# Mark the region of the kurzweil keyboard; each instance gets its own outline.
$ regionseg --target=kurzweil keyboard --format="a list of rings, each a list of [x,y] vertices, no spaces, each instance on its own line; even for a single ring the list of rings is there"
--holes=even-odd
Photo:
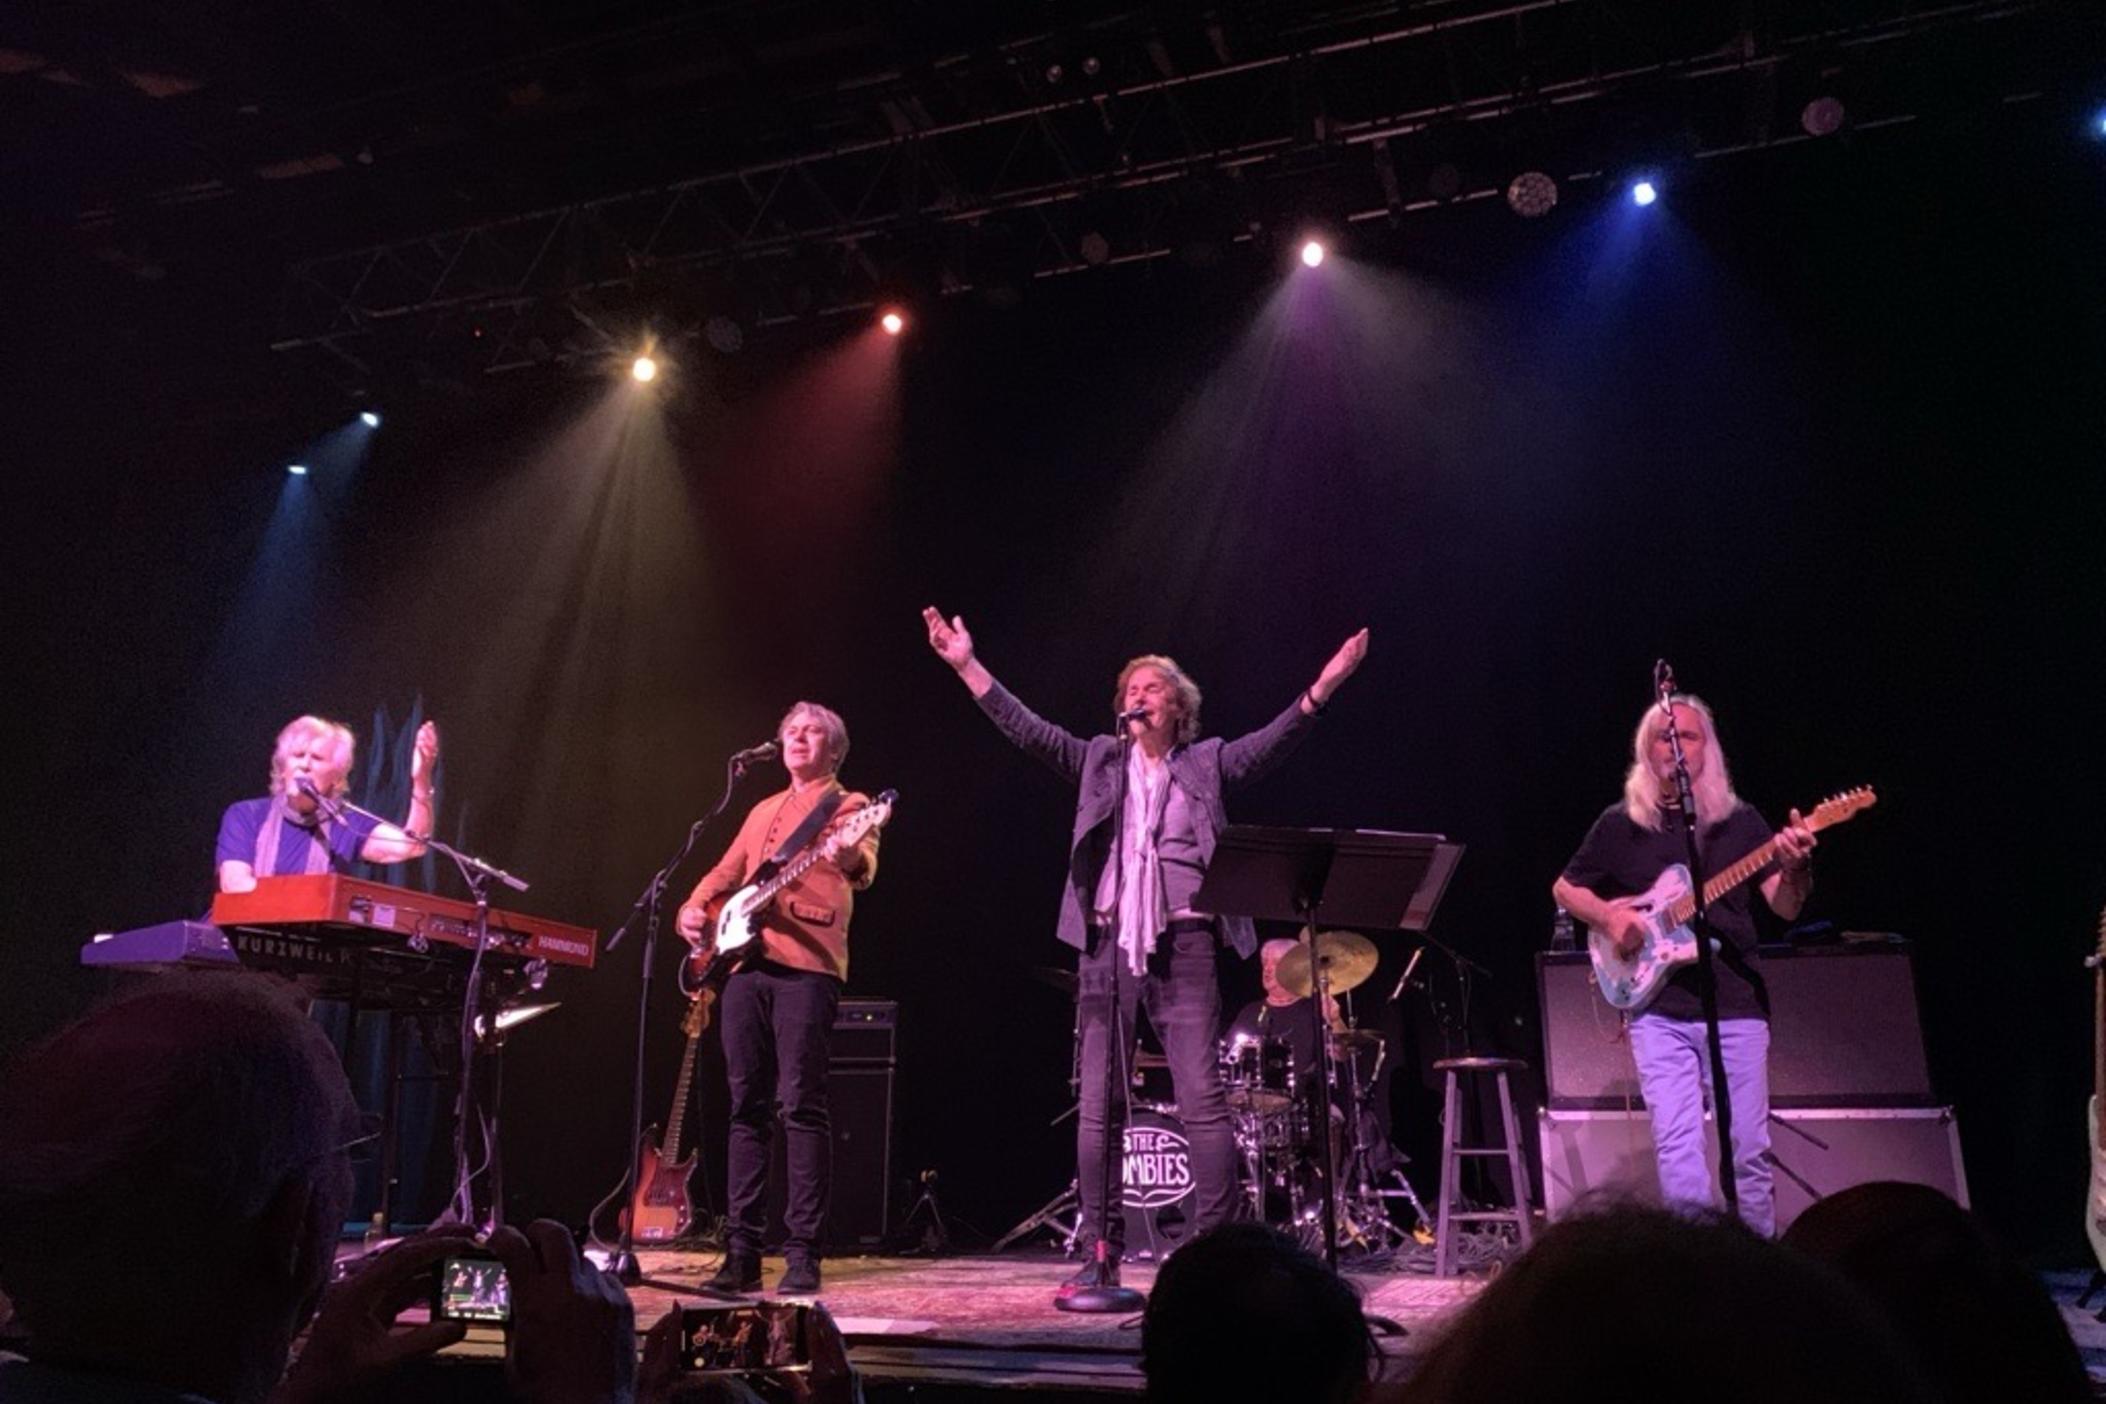
[[[449,1003],[457,999],[475,946],[473,904],[339,875],[262,878],[253,892],[219,895],[210,922],[176,921],[99,936],[80,950],[83,965],[121,968],[242,966],[297,977],[323,995],[376,1003]],[[598,953],[596,931],[492,908],[484,968],[492,973],[519,971],[533,961],[590,969]]]

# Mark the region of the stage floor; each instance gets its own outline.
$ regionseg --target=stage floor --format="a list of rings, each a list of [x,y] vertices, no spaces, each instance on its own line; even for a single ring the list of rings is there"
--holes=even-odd
[[[852,1361],[871,1385],[911,1384],[1137,1393],[1141,1392],[1139,1317],[1070,1315],[1053,1309],[1054,1290],[1074,1266],[1056,1252],[1018,1252],[994,1256],[837,1258],[825,1262],[822,1300],[847,1338]],[[1405,1336],[1384,1335],[1385,1378],[1401,1377],[1437,1322],[1461,1305],[1483,1284],[1480,1278],[1443,1280],[1402,1273],[1349,1273],[1364,1295],[1366,1312],[1403,1328]],[[645,1252],[639,1256],[647,1277],[672,1287],[705,1279],[719,1262],[715,1252]],[[709,1299],[641,1285],[631,1291],[641,1329],[677,1302],[691,1306]],[[1146,1292],[1155,1270],[1145,1264],[1127,1266],[1121,1280]],[[765,1284],[771,1287],[783,1268],[779,1258],[765,1264]]]

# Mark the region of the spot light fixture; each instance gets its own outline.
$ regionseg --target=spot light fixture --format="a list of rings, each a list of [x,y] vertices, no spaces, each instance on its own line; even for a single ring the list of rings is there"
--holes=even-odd
[[[902,334],[906,324],[904,315],[895,308],[886,308],[881,315],[879,323],[884,332],[891,336],[896,337]]]
[[[649,383],[655,379],[659,370],[658,362],[651,355],[639,355],[633,361],[630,370],[633,379],[642,383]]]
[[[1554,178],[1542,171],[1530,170],[1516,175],[1507,187],[1505,198],[1513,212],[1524,218],[1538,218],[1550,212],[1555,206],[1559,197],[1559,188]]]
[[[1305,267],[1316,268],[1322,264],[1326,256],[1326,248],[1322,241],[1315,239],[1308,239],[1301,245],[1300,260]]]

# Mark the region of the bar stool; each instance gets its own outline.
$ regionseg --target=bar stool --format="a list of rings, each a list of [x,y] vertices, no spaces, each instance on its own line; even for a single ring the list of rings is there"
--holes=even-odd
[[[1528,1197],[1528,1180],[1508,1073],[1527,1070],[1526,1061],[1504,1057],[1464,1056],[1434,1062],[1434,1069],[1445,1074],[1441,1180],[1436,1227],[1436,1277],[1453,1277],[1455,1268],[1456,1236],[1451,1225],[1467,1222],[1512,1222],[1517,1228],[1520,1247],[1525,1251],[1532,1243],[1532,1227]],[[1458,1144],[1461,1118],[1460,1075],[1491,1073],[1496,1079],[1505,1142],[1503,1146],[1466,1146]],[[1508,1166],[1516,1204],[1506,1209],[1467,1211],[1460,1209],[1460,1167],[1465,1157],[1505,1157]]]

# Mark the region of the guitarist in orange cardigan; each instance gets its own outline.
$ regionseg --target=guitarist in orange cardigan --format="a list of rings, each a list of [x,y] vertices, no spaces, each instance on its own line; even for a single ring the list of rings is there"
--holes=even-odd
[[[751,882],[764,863],[775,856],[822,803],[836,806],[811,840],[825,855],[760,914],[757,946],[724,986],[719,1008],[731,1101],[727,1180],[729,1239],[725,1261],[708,1286],[721,1292],[755,1291],[761,1286],[760,1242],[766,1226],[766,1183],[775,1104],[780,1104],[787,1150],[786,1269],[777,1291],[805,1295],[819,1291],[822,1234],[830,1187],[831,1146],[826,1084],[831,1029],[848,968],[848,933],[856,891],[869,887],[877,870],[879,833],[874,827],[855,845],[835,846],[829,832],[841,818],[870,802],[863,794],[844,792],[836,777],[850,740],[840,715],[816,703],[798,702],[784,718],[777,732],[790,787],[755,804],[723,858],[702,877],[676,918],[678,931],[696,947],[708,941],[708,905]]]
[[[1811,893],[1814,834],[1795,809],[1775,836],[1776,858],[1770,870],[1711,904],[1707,916],[1722,946],[1713,965],[1731,1112],[1734,1185],[1741,1219],[1765,1238],[1776,1234],[1768,1135],[1768,996],[1754,963],[1758,936],[1751,904],[1754,889],[1781,919],[1795,920]],[[1605,931],[1625,955],[1642,941],[1644,927],[1632,903],[1669,867],[1684,860],[1684,839],[1667,724],[1669,712],[1650,705],[1636,729],[1624,797],[1600,815],[1551,889],[1558,904],[1589,927]],[[1629,1040],[1643,1097],[1650,1112],[1662,1197],[1671,1204],[1713,1205],[1717,1198],[1705,1158],[1703,1113],[1710,1082],[1703,1015],[1693,965],[1677,970],[1651,1004],[1629,1022]],[[1673,719],[1689,770],[1698,813],[1699,851],[1708,873],[1693,876],[1701,883],[1773,837],[1759,814],[1735,794],[1709,706],[1691,695],[1671,698]]]

